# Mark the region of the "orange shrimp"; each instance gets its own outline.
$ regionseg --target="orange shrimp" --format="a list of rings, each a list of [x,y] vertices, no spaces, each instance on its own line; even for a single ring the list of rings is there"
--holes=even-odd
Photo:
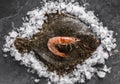
[[[47,45],[49,50],[55,55],[62,57],[64,57],[64,58],[68,56],[64,53],[62,52],[61,52],[57,49],[56,49],[55,45],[61,44],[64,45],[73,44],[79,41],[80,41],[80,39],[73,37],[57,36],[59,37],[54,37],[49,39]]]

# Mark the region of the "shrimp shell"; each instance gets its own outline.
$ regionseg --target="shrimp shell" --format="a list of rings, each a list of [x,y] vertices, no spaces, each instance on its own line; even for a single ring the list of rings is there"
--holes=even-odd
[[[64,53],[59,51],[55,46],[60,44],[64,45],[73,44],[79,41],[80,41],[80,39],[73,37],[57,36],[59,37],[54,37],[49,39],[47,45],[49,50],[55,55],[62,57],[64,57],[64,58],[68,56]]]

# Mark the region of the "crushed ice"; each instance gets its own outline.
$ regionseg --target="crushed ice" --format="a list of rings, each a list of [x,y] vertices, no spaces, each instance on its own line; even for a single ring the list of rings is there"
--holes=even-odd
[[[92,11],[88,11],[83,7],[70,2],[69,3],[63,2],[46,2],[42,8],[37,8],[29,12],[26,14],[30,16],[30,18],[25,17],[24,19],[26,20],[20,28],[19,27],[16,33],[16,30],[12,30],[9,34],[9,35],[5,37],[6,42],[3,47],[3,51],[6,52],[10,52],[10,55],[14,57],[17,61],[21,61],[21,64],[23,64],[28,67],[30,67],[34,70],[36,71],[40,78],[41,76],[46,77],[49,79],[48,83],[51,84],[51,82],[53,82],[59,84],[72,84],[76,82],[84,83],[86,79],[90,80],[95,73],[101,78],[104,78],[107,72],[108,73],[109,73],[111,68],[108,68],[105,64],[105,60],[109,58],[110,55],[107,53],[109,52],[116,47],[116,43],[115,45],[116,39],[112,37],[113,35],[113,31],[107,29],[107,27],[103,27],[103,24],[97,21],[99,21],[99,20],[93,13]],[[74,70],[73,73],[66,75],[62,76],[64,77],[60,77],[55,73],[57,72],[51,72],[47,71],[47,67],[42,62],[35,58],[34,53],[34,52],[27,53],[23,54],[19,53],[17,49],[16,51],[14,44],[13,46],[14,39],[15,41],[16,36],[23,37],[31,38],[35,33],[39,32],[39,29],[41,29],[45,19],[46,20],[47,20],[47,16],[46,18],[45,15],[47,12],[48,14],[53,13],[57,13],[55,12],[59,11],[59,13],[68,13],[75,16],[75,17],[79,18],[87,24],[89,24],[90,27],[97,36],[97,37],[101,39],[101,44],[97,49],[92,55],[92,56],[87,59],[83,64],[79,64],[75,67],[78,68]],[[97,64],[101,64],[104,66],[102,67],[92,67],[96,65]],[[37,79],[36,82],[39,82],[39,79]],[[105,48],[108,51],[104,51]],[[6,57],[6,54],[5,55]]]

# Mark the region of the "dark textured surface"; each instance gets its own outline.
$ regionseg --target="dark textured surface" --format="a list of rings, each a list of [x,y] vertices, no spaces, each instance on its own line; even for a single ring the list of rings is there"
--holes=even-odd
[[[41,6],[39,2],[40,0],[4,0],[0,0],[0,84],[45,84],[47,83],[45,79],[43,78],[42,77],[39,83],[35,83],[33,79],[38,77],[36,76],[38,75],[34,74],[28,73],[26,67],[20,65],[19,62],[14,61],[12,57],[8,56],[10,57],[5,58],[3,57],[3,53],[1,49],[4,42],[3,37],[3,36],[7,35],[10,30],[11,32],[12,27],[12,23],[16,24],[13,26],[18,27],[20,27],[22,23],[22,17],[24,17],[25,16],[27,11],[31,10],[37,6]],[[117,49],[120,50],[120,12],[120,0],[86,0],[90,5],[88,6],[88,10],[92,10],[95,11],[95,15],[99,17],[100,21],[101,21],[105,24],[103,25],[108,27],[108,29],[113,30],[119,34],[116,36],[115,36],[117,39]],[[107,64],[110,67],[112,67],[111,73],[107,74],[105,78],[104,79],[100,79],[96,77],[94,77],[89,81],[85,84],[120,84],[120,54],[115,54],[117,55],[112,56],[108,59]]]

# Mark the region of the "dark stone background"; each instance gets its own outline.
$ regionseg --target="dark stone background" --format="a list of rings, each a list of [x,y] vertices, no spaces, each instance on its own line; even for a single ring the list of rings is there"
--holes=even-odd
[[[12,29],[12,23],[14,23],[16,28],[21,26],[22,24],[22,16],[23,18],[26,14],[26,12],[33,9],[39,5],[40,8],[43,4],[41,4],[38,2],[42,0],[0,0],[0,84],[47,84],[47,80],[45,78],[41,78],[40,82],[36,83],[34,82],[34,78],[38,78],[36,74],[29,73],[27,72],[27,68],[24,66],[22,66],[10,56],[6,58],[4,57],[3,56],[2,47],[4,43],[4,36],[8,34]],[[119,35],[115,36],[114,34],[114,36],[117,40],[117,49],[120,50],[120,12],[120,0],[84,0],[90,4],[87,9],[89,10],[93,10],[95,13],[95,15],[99,17],[100,21],[101,21],[105,24],[103,25],[108,27],[108,29],[113,30]],[[110,67],[112,67],[111,73],[107,74],[105,78],[103,79],[101,79],[95,76],[91,80],[84,84],[120,84],[120,54],[116,54],[112,56],[107,60],[107,65]],[[82,5],[84,1],[82,0],[76,0],[79,1]]]

